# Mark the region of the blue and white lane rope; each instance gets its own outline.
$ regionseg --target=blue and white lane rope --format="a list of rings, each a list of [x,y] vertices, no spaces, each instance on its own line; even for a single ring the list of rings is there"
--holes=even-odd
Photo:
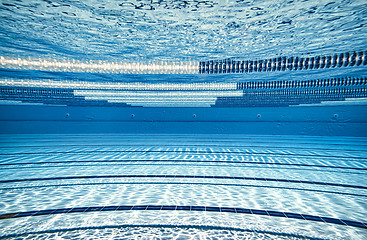
[[[129,74],[217,74],[240,73],[280,71],[287,71],[321,69],[362,66],[367,65],[367,51],[355,51],[325,56],[303,57],[279,57],[271,59],[257,60],[235,60],[231,59],[203,61],[199,62],[191,61],[169,62],[119,62],[97,61],[59,60],[54,59],[32,58],[19,58],[0,56],[0,69],[10,69],[35,70],[57,72],[77,72],[100,73]]]

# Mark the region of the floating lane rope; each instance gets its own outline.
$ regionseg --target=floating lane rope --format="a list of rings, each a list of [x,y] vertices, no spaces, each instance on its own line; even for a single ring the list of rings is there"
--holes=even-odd
[[[165,83],[123,82],[103,82],[73,81],[65,80],[59,81],[43,79],[34,80],[30,79],[0,79],[0,104],[37,104],[81,106],[152,107],[249,107],[282,106],[298,106],[306,104],[367,104],[367,77],[346,77],[340,78],[301,80],[289,80],[224,82]]]
[[[217,60],[203,61],[199,63],[199,73],[215,74],[238,73],[263,72],[283,71],[287,70],[291,71],[300,70],[323,69],[341,67],[350,67],[367,65],[367,51],[361,51],[357,52],[349,52],[326,56],[304,57],[280,57],[262,60],[231,60],[233,59]]]
[[[88,61],[66,60],[43,59],[41,58],[13,58],[1,56],[0,59],[0,68],[12,69],[35,70],[58,72],[77,72],[100,73],[132,74],[192,74],[198,72],[198,62],[164,62],[142,63],[117,62],[97,61]]]
[[[151,62],[147,63],[141,62],[119,62],[97,61],[60,60],[36,58],[19,58],[0,56],[0,68],[7,69],[39,70],[43,71],[60,72],[78,72],[101,73],[130,74],[217,74],[240,73],[279,71],[289,70],[290,71],[301,70],[322,69],[361,66],[367,65],[367,51],[355,51],[326,56],[304,57],[280,57],[262,60],[235,60],[231,59],[203,61],[199,62],[190,61],[170,62]]]

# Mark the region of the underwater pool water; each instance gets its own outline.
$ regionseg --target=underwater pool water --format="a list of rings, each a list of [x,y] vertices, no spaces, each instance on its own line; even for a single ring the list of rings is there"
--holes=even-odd
[[[169,0],[79,1],[4,0],[0,4],[0,239],[346,239],[367,239],[367,233],[367,40],[367,4],[362,0],[318,1],[279,1],[201,0],[173,1]]]

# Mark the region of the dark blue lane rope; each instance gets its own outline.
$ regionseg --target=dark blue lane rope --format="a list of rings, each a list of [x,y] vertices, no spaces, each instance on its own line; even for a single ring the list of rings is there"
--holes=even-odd
[[[259,181],[276,182],[296,183],[305,184],[312,184],[316,185],[333,186],[351,188],[363,189],[367,189],[366,186],[355,185],[334,183],[322,182],[315,181],[297,180],[282,179],[270,178],[248,177],[224,176],[214,176],[192,175],[99,175],[95,176],[69,176],[61,177],[39,178],[18,179],[2,180],[1,179],[0,183],[29,182],[36,181],[64,180],[81,179],[89,179],[112,178],[185,178],[208,179],[220,179],[243,180],[250,180]]]
[[[246,90],[244,91],[251,90],[260,90],[264,91],[266,88],[267,92],[275,89],[279,92],[281,90],[289,90],[296,91],[301,89],[304,90],[318,90],[318,92],[313,92],[319,94],[332,93],[336,91],[340,93],[351,94],[351,98],[355,93],[364,94],[358,90],[364,89],[367,84],[367,77],[361,77],[355,78],[347,77],[345,78],[332,78],[324,79],[302,80],[291,80],[257,81],[251,81],[237,82],[237,89]],[[340,87],[342,89],[337,90],[336,87]],[[332,92],[330,88],[334,88]]]
[[[198,206],[163,205],[122,205],[120,206],[106,206],[86,207],[66,208],[62,209],[40,210],[24,212],[9,213],[0,215],[0,219],[10,219],[24,217],[32,217],[37,216],[70,213],[102,212],[107,211],[143,211],[147,210],[166,211],[189,211],[212,212],[222,212],[242,214],[260,215],[305,220],[328,223],[347,226],[367,229],[367,223],[357,222],[358,221],[344,220],[335,218],[315,216],[313,215],[284,212],[267,210],[251,209],[244,208],[224,207]]]
[[[363,66],[367,65],[367,51],[361,51],[347,52],[328,56],[300,57],[279,57],[271,59],[239,61],[230,59],[216,60],[212,60],[199,62],[198,72],[202,74],[206,73],[209,74],[245,73],[258,72],[289,71],[319,69],[324,69],[346,67]]]
[[[12,238],[19,237],[24,237],[29,235],[52,234],[52,233],[76,231],[93,230],[115,229],[122,228],[153,228],[162,229],[166,228],[170,229],[174,229],[178,228],[183,229],[194,229],[206,231],[211,230],[225,230],[235,232],[244,232],[265,234],[277,236],[295,237],[297,238],[313,240],[323,240],[322,238],[318,238],[289,233],[281,233],[269,231],[264,231],[248,229],[237,228],[231,227],[215,226],[205,225],[178,225],[156,224],[139,225],[131,224],[125,224],[121,225],[115,225],[93,226],[70,228],[56,229],[40,231],[23,233],[19,234],[12,234],[1,236],[0,235],[0,239]]]
[[[85,154],[83,155],[101,153],[101,154],[106,153],[180,153],[185,154],[183,153],[192,154],[210,154],[208,155],[217,154],[222,154],[245,155],[261,155],[284,156],[300,156],[304,157],[327,158],[332,158],[349,159],[366,160],[366,157],[350,156],[321,155],[319,154],[307,154],[289,153],[273,152],[275,153],[265,152],[256,152],[244,151],[238,152],[216,151],[203,151],[199,150],[193,151],[187,151],[183,150],[179,151],[175,150],[163,150],[165,151],[159,150],[90,150],[86,151],[66,151],[32,152],[5,153],[0,153],[0,156],[8,156],[31,155],[39,155],[62,154]]]

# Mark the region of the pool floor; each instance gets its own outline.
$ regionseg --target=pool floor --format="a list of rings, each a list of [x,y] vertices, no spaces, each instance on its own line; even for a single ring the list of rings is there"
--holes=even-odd
[[[367,174],[367,139],[356,137],[271,136],[253,135],[108,135],[0,135],[0,238],[52,239],[260,239],[367,239]]]

